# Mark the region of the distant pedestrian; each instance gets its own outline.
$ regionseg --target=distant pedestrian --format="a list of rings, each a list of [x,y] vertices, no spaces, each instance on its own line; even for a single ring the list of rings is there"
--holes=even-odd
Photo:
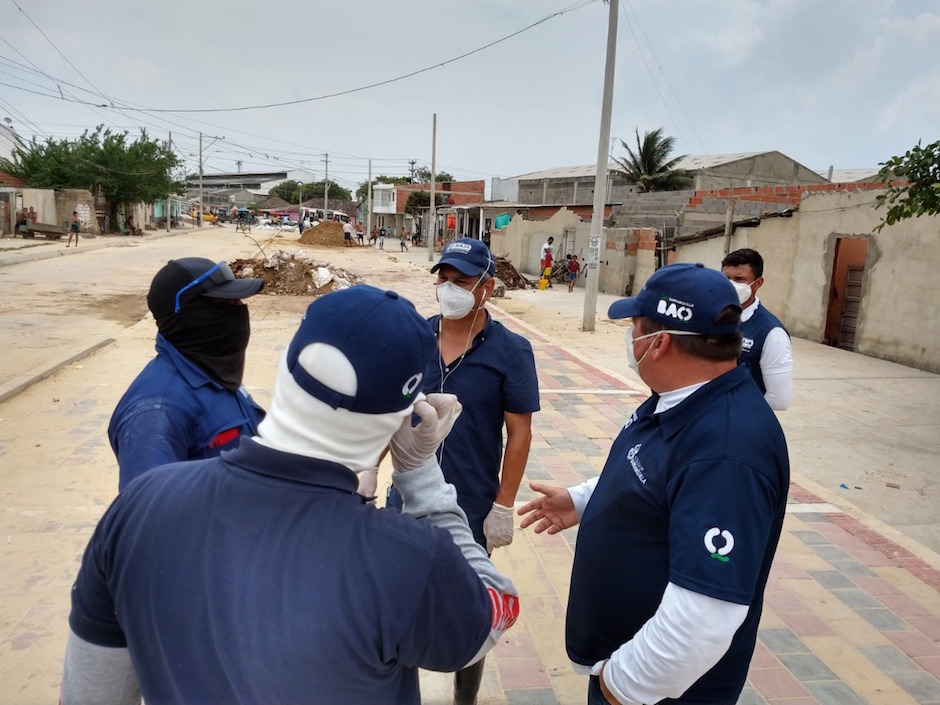
[[[371,246],[377,243],[378,237],[378,227],[373,225],[370,233],[369,244]]]
[[[572,292],[579,275],[580,265],[577,255],[572,255],[568,263],[567,284],[569,293]]]
[[[762,304],[757,296],[757,291],[764,283],[764,262],[760,254],[754,249],[739,249],[727,255],[722,262],[722,272],[732,283],[738,293],[742,309],[740,329],[743,336],[740,360],[746,364],[765,399],[773,410],[785,410],[789,408],[792,396],[793,358],[790,336],[781,322]]]
[[[553,237],[550,236],[541,248],[540,261],[540,277],[547,278],[547,287],[552,288],[551,279],[551,271],[553,264]]]
[[[344,241],[344,247],[352,247],[352,226],[347,222],[342,225]]]
[[[360,220],[356,225],[356,232],[358,244],[360,246],[364,246],[364,229],[363,225]]]
[[[400,243],[400,251],[404,252],[409,249],[407,242],[407,236],[406,231],[403,226],[401,230]]]
[[[386,235],[386,230],[384,227],[379,230],[378,242],[380,250],[384,250],[384,247]]]
[[[28,230],[27,226],[28,220],[28,211],[24,208],[16,212],[15,233],[21,234],[26,237]]]
[[[37,223],[37,215],[32,206],[30,206],[27,214],[29,222],[33,224]]]
[[[80,225],[80,221],[78,216],[77,211],[73,211],[69,224],[69,229],[70,233],[67,248],[71,245],[72,239],[74,236],[76,248],[78,246]]]

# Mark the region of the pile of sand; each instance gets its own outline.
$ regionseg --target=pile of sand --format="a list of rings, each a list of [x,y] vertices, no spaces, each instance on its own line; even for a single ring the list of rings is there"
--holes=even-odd
[[[300,238],[300,243],[322,247],[340,247],[344,245],[343,227],[341,223],[324,221],[310,228],[306,229]]]

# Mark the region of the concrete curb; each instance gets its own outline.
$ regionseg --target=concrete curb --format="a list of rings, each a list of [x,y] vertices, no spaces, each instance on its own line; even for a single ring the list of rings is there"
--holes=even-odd
[[[52,375],[61,369],[88,356],[97,350],[114,342],[114,338],[107,338],[92,345],[77,353],[64,356],[43,365],[17,377],[11,381],[0,386],[0,404],[20,393],[30,386]]]
[[[86,242],[80,247],[68,248],[55,243],[50,247],[32,247],[23,253],[17,250],[0,251],[0,267],[70,255],[110,247],[121,247],[132,246],[140,243],[183,234],[191,231],[178,229],[169,233],[163,232],[150,233],[141,237],[123,236],[95,236],[94,241]]]

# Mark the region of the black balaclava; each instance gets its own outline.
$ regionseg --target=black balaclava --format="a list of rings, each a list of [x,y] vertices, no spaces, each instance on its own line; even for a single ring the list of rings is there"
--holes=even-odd
[[[241,386],[245,367],[245,355],[250,336],[249,308],[243,303],[219,302],[205,297],[201,297],[183,306],[178,312],[157,321],[158,330],[169,343],[188,359],[226,388],[235,391]]]

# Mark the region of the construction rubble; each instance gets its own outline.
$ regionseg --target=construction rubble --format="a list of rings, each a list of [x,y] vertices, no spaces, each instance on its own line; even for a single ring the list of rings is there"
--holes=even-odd
[[[276,250],[263,257],[236,260],[230,263],[231,270],[238,278],[259,278],[265,281],[261,294],[296,296],[300,295],[317,296],[365,282],[363,278],[344,268],[332,266],[330,262],[317,260],[301,249],[293,253],[282,250]]]

